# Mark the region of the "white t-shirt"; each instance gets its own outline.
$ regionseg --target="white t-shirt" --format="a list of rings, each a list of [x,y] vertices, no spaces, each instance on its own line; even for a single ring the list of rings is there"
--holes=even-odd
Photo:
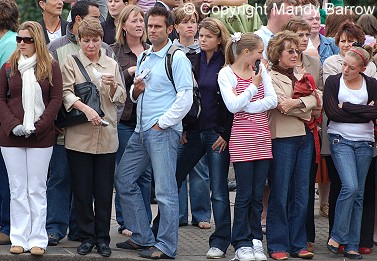
[[[374,126],[373,121],[366,123],[345,123],[330,121],[328,128],[328,133],[341,135],[344,138],[353,141],[374,141]],[[362,87],[358,90],[349,89],[346,85],[342,76],[340,79],[340,84],[338,96],[339,103],[348,102],[355,104],[366,105],[368,101],[368,92],[367,92],[365,79],[363,79]]]

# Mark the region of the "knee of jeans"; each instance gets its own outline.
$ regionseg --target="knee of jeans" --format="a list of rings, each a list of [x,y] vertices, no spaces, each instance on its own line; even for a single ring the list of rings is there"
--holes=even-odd
[[[349,185],[351,186],[342,187],[342,189],[341,193],[345,195],[348,195],[349,197],[356,198],[358,194],[358,186],[354,185]]]

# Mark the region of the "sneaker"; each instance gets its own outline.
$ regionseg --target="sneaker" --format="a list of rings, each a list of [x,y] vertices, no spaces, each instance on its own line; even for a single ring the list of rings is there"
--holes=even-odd
[[[231,260],[245,261],[248,261],[255,260],[254,252],[252,247],[241,247],[237,249],[235,253],[235,258]]]
[[[225,253],[221,250],[215,247],[211,247],[208,251],[206,255],[207,259],[216,259],[223,258],[225,255]]]
[[[59,240],[57,236],[53,234],[49,234],[48,237],[48,246],[57,246],[59,242]]]
[[[255,258],[255,260],[267,260],[267,256],[264,253],[264,251],[263,246],[261,241],[257,239],[253,239],[252,241],[253,245],[253,249]]]

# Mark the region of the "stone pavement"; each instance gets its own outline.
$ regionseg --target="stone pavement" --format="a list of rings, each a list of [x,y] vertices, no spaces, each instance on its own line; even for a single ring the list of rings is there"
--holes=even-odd
[[[76,253],[76,249],[80,242],[74,242],[63,239],[58,246],[52,247],[48,247],[43,257],[34,257],[27,253],[19,255],[13,255],[9,253],[9,246],[0,246],[0,261],[11,260],[40,260],[57,261],[81,260],[90,261],[104,259],[94,251],[90,254],[86,256],[81,256]],[[179,244],[177,261],[189,261],[206,260],[205,255],[208,249],[208,239],[213,229],[207,230],[202,230],[194,226],[188,225],[179,229]],[[341,256],[336,256],[332,254],[326,249],[325,244],[327,238],[328,224],[327,219],[318,215],[318,199],[316,199],[315,222],[316,220],[316,243],[314,243],[315,253],[313,260],[348,260]],[[117,233],[118,226],[115,220],[115,216],[112,216],[111,225],[111,242],[110,246],[113,251],[112,256],[106,260],[149,260],[138,257],[137,253],[133,251],[129,251],[116,248],[115,244],[122,241],[126,240],[127,238]],[[219,259],[224,261],[229,260],[234,257],[234,249],[230,246],[226,254],[226,258]],[[377,251],[371,255],[364,255],[364,260],[377,260]],[[233,207],[235,193],[230,191],[231,203]],[[153,213],[156,214],[156,205],[152,205]],[[301,260],[299,259],[289,258],[289,260]],[[264,239],[264,247],[266,247]],[[268,260],[272,260],[270,257]]]

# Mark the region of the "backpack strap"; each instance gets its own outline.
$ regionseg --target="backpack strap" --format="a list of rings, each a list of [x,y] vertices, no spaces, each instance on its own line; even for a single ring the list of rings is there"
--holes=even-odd
[[[6,62],[5,67],[5,72],[8,83],[6,97],[9,98],[10,96],[10,92],[9,83],[11,70],[11,66],[10,62]]]
[[[168,50],[165,59],[165,68],[168,79],[170,80],[176,92],[177,92],[174,81],[173,76],[172,69],[172,65],[174,53],[178,50],[180,50],[180,48],[174,45],[171,45]]]

